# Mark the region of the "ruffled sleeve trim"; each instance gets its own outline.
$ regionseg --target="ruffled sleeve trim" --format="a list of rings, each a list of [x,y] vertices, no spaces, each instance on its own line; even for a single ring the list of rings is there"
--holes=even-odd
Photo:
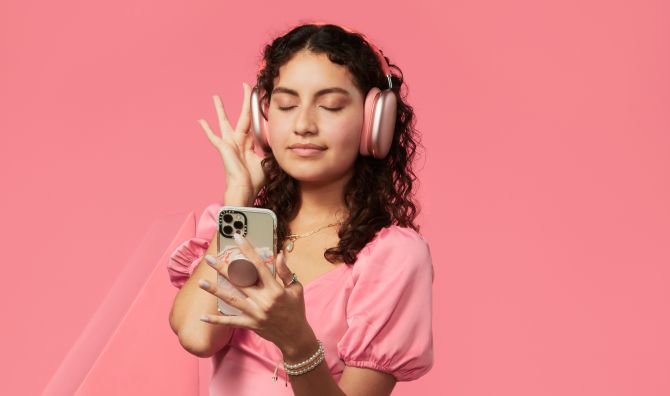
[[[195,237],[184,242],[175,249],[169,258],[168,271],[171,283],[176,287],[181,288],[188,279],[197,265],[202,259],[209,246],[209,241],[205,239]]]
[[[196,226],[196,235],[180,244],[170,255],[167,268],[171,283],[177,288],[181,288],[190,277],[195,268],[201,261],[210,244],[212,238],[216,229],[217,223],[216,217],[221,204],[217,203],[213,203],[208,206],[202,214]]]
[[[399,382],[404,381],[404,382],[411,381],[418,379],[430,371],[433,365],[433,359],[431,357],[429,362],[425,364],[418,369],[412,369],[404,370],[395,368],[391,366],[386,366],[370,360],[344,360],[345,365],[348,366],[360,368],[366,368],[371,369],[389,374],[393,376],[395,380]]]

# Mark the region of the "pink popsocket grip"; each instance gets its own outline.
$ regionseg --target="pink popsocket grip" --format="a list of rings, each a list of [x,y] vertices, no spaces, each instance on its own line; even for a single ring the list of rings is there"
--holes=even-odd
[[[231,255],[231,260],[227,270],[229,280],[234,286],[241,287],[247,287],[256,284],[258,280],[258,272],[254,264],[248,260],[240,253]]]
[[[258,270],[252,262],[234,246],[229,246],[222,253],[223,259],[229,263],[226,269],[228,281],[234,286],[239,287],[248,287],[257,283],[259,278]],[[256,252],[273,273],[272,262],[272,250],[265,248],[255,248]]]

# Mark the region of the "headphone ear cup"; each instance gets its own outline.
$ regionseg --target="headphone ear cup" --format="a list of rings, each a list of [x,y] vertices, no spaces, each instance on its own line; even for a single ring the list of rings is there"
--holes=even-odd
[[[368,92],[365,99],[364,108],[364,115],[363,126],[361,134],[360,148],[359,151],[361,155],[366,156],[371,155],[370,147],[371,143],[370,138],[371,138],[372,126],[374,115],[375,102],[380,91],[378,87],[373,87]]]
[[[271,152],[270,140],[269,127],[267,118],[261,116],[261,129],[262,143],[264,148],[267,152]],[[269,104],[266,102],[262,104],[264,112],[264,114],[269,115]]]
[[[255,86],[250,97],[251,117],[251,122],[255,140],[264,152],[270,152],[271,150],[269,143],[269,131],[267,119],[261,114],[261,106],[267,116],[269,107],[266,100],[265,103],[261,103],[260,99],[262,96],[262,92]]]
[[[363,130],[361,136],[360,153],[363,155],[370,155],[377,159],[381,159],[385,158],[389,151],[393,141],[397,112],[397,98],[394,92],[390,88],[383,91],[374,86],[368,93],[366,98],[364,122]]]

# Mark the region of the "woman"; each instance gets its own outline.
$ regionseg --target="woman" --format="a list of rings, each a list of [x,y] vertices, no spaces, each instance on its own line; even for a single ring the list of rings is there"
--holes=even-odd
[[[309,24],[296,27],[267,46],[257,80],[267,121],[269,151],[264,159],[256,153],[251,124],[251,87],[244,83],[244,101],[236,128],[231,128],[219,97],[214,97],[222,136],[215,135],[205,120],[199,120],[204,132],[223,157],[227,183],[225,205],[265,207],[274,211],[278,219],[278,253],[275,259],[276,277],[272,276],[247,240],[238,240],[239,250],[256,263],[260,276],[259,284],[241,289],[249,298],[238,300],[216,288],[217,271],[224,275],[225,262],[217,261],[216,214],[222,204],[216,203],[207,207],[198,224],[197,236],[176,248],[168,268],[173,284],[179,288],[169,320],[183,347],[196,356],[214,358],[214,371],[210,385],[211,395],[258,395],[265,394],[310,395],[389,395],[397,381],[415,380],[429,371],[433,363],[432,347],[431,292],[433,275],[430,251],[414,223],[417,212],[412,189],[415,176],[411,168],[416,146],[413,111],[400,95],[403,74],[390,76],[390,84],[383,70],[390,70],[387,58],[360,35],[335,25]],[[384,90],[389,84],[396,96],[397,114],[392,123],[392,139],[386,153],[362,156],[360,146],[367,94],[374,86]],[[221,316],[216,309],[217,296],[244,313],[239,316]],[[277,376],[283,376],[292,386],[278,386]]]

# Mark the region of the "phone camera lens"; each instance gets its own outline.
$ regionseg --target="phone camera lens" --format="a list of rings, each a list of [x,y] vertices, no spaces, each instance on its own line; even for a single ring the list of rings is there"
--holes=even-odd
[[[229,223],[233,221],[233,216],[230,214],[225,214],[223,217],[224,222]]]
[[[239,221],[235,221],[233,224],[234,228],[238,229],[238,230],[243,228],[243,222]]]
[[[227,235],[232,235],[233,231],[233,228],[230,226],[224,226],[223,229],[224,234]]]

